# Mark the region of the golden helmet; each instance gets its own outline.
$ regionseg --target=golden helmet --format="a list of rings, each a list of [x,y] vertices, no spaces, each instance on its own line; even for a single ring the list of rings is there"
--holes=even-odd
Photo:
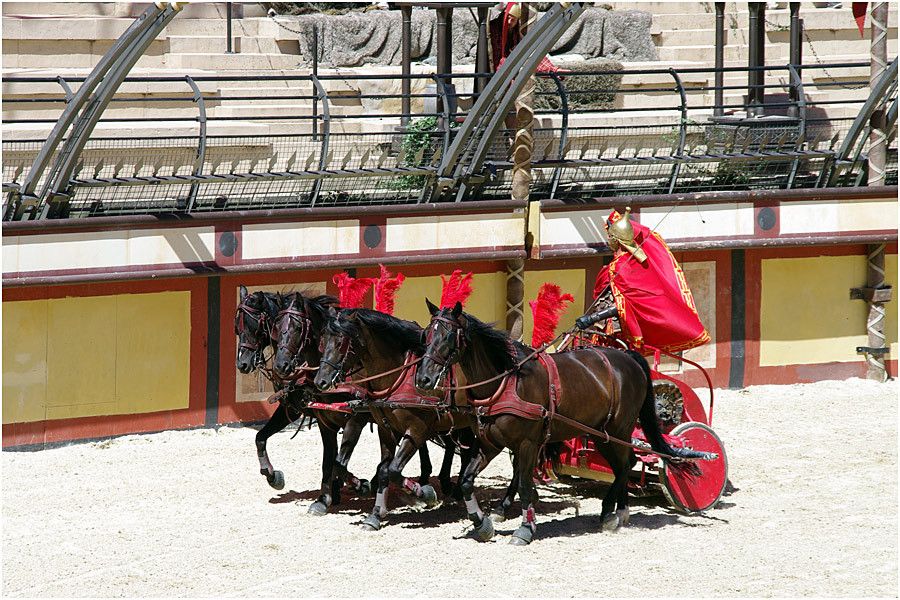
[[[608,244],[611,250],[616,251],[620,246],[633,255],[638,261],[642,263],[647,260],[647,256],[643,250],[634,243],[634,230],[630,221],[631,207],[627,207],[623,216],[614,210],[607,220],[606,226],[607,230]]]

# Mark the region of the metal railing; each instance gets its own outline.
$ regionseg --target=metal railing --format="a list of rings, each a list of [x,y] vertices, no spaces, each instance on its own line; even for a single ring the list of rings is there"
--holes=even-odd
[[[507,198],[510,194],[512,129],[505,114],[493,135],[470,126],[465,135],[483,135],[484,160],[453,163],[452,178],[439,178],[464,119],[475,119],[479,104],[474,81],[490,74],[350,75],[320,72],[318,76],[283,75],[127,77],[77,156],[64,187],[67,204],[63,217],[323,206],[351,206]],[[539,75],[535,106],[532,198],[574,201],[588,197],[694,192],[703,190],[782,189],[866,184],[865,112],[881,106],[896,106],[896,62],[879,89],[845,89],[867,81],[869,63],[767,66],[764,70],[766,100],[762,117],[746,117],[747,68],[714,68],[572,71]],[[54,127],[84,82],[85,77],[4,77],[3,191],[12,202]],[[897,182],[896,135],[889,133],[888,182]],[[46,217],[46,196],[20,218]],[[410,80],[411,94],[400,93],[402,78]],[[33,182],[41,190],[52,168]],[[58,150],[46,159],[51,165],[60,160]],[[724,85],[715,86],[716,72],[723,74]],[[716,91],[722,93],[723,102],[715,106]],[[7,218],[17,213],[6,206]]]

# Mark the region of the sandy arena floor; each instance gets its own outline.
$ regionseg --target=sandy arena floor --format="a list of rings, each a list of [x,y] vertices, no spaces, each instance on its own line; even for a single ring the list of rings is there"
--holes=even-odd
[[[452,505],[425,511],[394,496],[389,525],[377,533],[361,532],[359,524],[372,507],[372,500],[352,497],[326,517],[312,518],[305,511],[317,494],[321,446],[317,431],[278,434],[268,444],[273,463],[286,474],[287,486],[278,493],[258,473],[251,428],[226,428],[131,436],[37,452],[3,452],[3,596],[456,596],[767,596],[896,596],[898,592],[897,384],[852,380],[793,386],[764,386],[718,393],[713,426],[726,445],[733,488],[716,509],[703,516],[684,517],[669,509],[662,498],[632,499],[632,524],[615,534],[598,532],[601,486],[591,483],[542,486],[537,540],[525,549],[507,544],[518,518],[497,524],[498,535],[486,545],[467,538],[463,507]],[[499,497],[512,469],[501,455],[479,480],[480,499]],[[351,469],[368,477],[377,463],[376,436],[367,432],[351,462]],[[431,460],[440,464],[436,446]]]

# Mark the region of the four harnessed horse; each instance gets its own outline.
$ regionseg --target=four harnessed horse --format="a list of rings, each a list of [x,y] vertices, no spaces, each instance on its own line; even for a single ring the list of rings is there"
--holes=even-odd
[[[517,490],[523,502],[523,522],[513,535],[512,544],[528,544],[536,531],[534,515],[535,492],[532,477],[544,445],[589,433],[614,471],[615,479],[604,499],[601,517],[604,530],[613,529],[628,522],[627,476],[636,459],[627,441],[638,419],[654,451],[670,458],[695,458],[700,454],[685,448],[671,448],[662,437],[656,417],[648,363],[639,353],[607,348],[588,348],[547,355],[528,348],[462,311],[461,305],[442,310],[427,302],[433,318],[424,332],[417,324],[365,309],[346,310],[338,314],[331,302],[312,302],[320,308],[309,309],[306,298],[297,293],[276,315],[280,337],[276,355],[276,369],[283,377],[319,366],[315,381],[319,388],[329,387],[347,375],[354,362],[368,376],[360,381],[372,384],[363,390],[378,427],[383,457],[378,469],[378,493],[375,509],[363,526],[376,530],[387,512],[383,497],[389,481],[402,482],[402,468],[435,430],[476,424],[478,443],[469,443],[473,456],[464,462],[459,482],[478,539],[487,540],[494,534],[490,518],[482,513],[472,492],[476,475],[505,447],[513,451],[515,475],[500,510],[507,508]],[[412,385],[426,393],[442,384],[458,362],[464,379],[477,383],[454,386],[452,379],[443,400],[426,406]],[[297,365],[302,350],[311,346],[314,331],[322,331],[318,357],[307,355],[304,365]],[[413,405],[397,401],[396,391],[412,391]],[[240,352],[256,349],[242,344],[238,354],[238,368],[249,364]],[[355,441],[340,449],[344,467]],[[456,401],[465,389],[471,406]],[[314,325],[313,313],[323,322]],[[328,493],[323,476],[323,497]],[[559,382],[566,380],[565,394]]]

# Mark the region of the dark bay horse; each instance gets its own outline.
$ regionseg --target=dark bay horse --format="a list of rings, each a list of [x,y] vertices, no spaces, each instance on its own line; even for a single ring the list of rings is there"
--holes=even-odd
[[[306,377],[319,367],[322,355],[320,337],[328,319],[328,312],[336,310],[337,300],[330,296],[307,297],[298,291],[285,295],[274,322],[276,350],[273,363],[275,376],[292,381],[296,391],[305,395],[306,403],[312,402],[337,406],[354,398],[348,393],[320,393]],[[309,512],[317,515],[324,514],[329,507],[340,502],[340,491],[344,480],[359,482],[346,468],[364,427],[371,419],[369,413],[303,408],[318,420],[323,447],[321,495],[310,507]],[[423,446],[419,451],[421,467],[420,485],[426,485],[431,476],[432,468],[427,448]],[[339,446],[337,436],[341,428],[343,432]],[[451,460],[453,449],[449,448]]]
[[[412,360],[423,351],[422,337],[423,331],[416,323],[399,319],[387,314],[366,309],[333,311],[323,334],[323,355],[314,381],[319,389],[328,389],[343,378],[349,369],[356,367],[360,378],[375,377],[365,383],[368,396],[376,400],[370,407],[374,422],[378,425],[382,456],[379,466],[376,500],[372,514],[363,522],[363,529],[371,531],[380,529],[387,514],[385,494],[390,483],[403,484],[402,470],[415,453],[425,447],[428,439],[440,433],[446,450],[439,478],[444,495],[452,494],[450,476],[454,441],[449,433],[455,431],[458,437],[463,468],[468,464],[477,447],[470,416],[457,413],[442,412],[430,407],[409,407],[395,406],[404,402],[417,403],[427,394],[417,394],[412,387]],[[435,492],[420,479],[421,488],[413,491],[427,500]],[[409,377],[409,389],[416,397],[401,399],[405,377]]]
[[[479,456],[471,462],[463,478],[472,479],[505,447],[513,452],[515,476],[523,509],[523,520],[510,542],[521,546],[530,543],[536,530],[534,507],[536,495],[532,477],[543,445],[585,435],[585,431],[566,421],[571,420],[628,442],[638,419],[654,451],[675,455],[690,455],[680,449],[674,450],[664,440],[658,426],[648,364],[639,353],[608,348],[579,349],[553,354],[521,363],[533,350],[463,311],[459,302],[452,308],[439,309],[426,300],[432,319],[426,330],[427,347],[415,383],[423,390],[433,390],[448,366],[458,362],[468,382],[486,382],[471,389],[473,402],[484,406],[479,416],[478,438],[481,442]],[[635,460],[633,450],[627,446],[610,443],[600,436],[592,436],[598,449],[612,468],[615,478],[602,502],[602,529],[611,531],[628,522],[627,479]],[[553,394],[559,399],[551,408],[551,377],[547,369],[554,366],[559,375]],[[536,413],[517,414],[516,408],[528,408],[521,401],[544,407]],[[469,515],[477,527],[490,518],[477,509]],[[511,409],[492,414],[491,405],[500,407],[502,398]],[[541,360],[550,360],[554,365],[547,365]],[[496,377],[508,372],[511,377]],[[554,413],[564,418],[551,418]]]

